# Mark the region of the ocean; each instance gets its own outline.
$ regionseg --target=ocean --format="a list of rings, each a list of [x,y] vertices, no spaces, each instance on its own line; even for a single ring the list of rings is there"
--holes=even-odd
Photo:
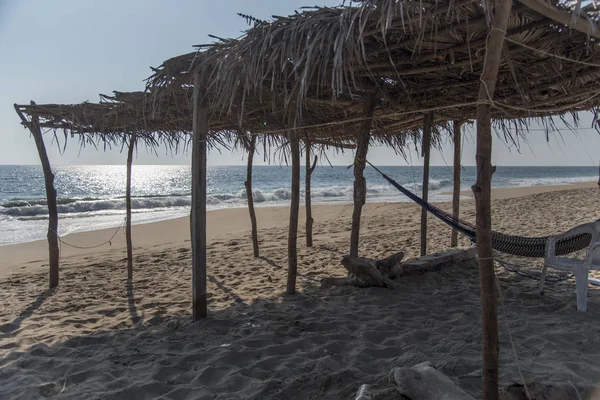
[[[87,166],[54,166],[56,188],[58,193],[59,235],[63,234],[120,226],[125,218],[125,166]],[[0,245],[24,242],[45,238],[47,227],[47,214],[43,173],[40,166],[0,166]],[[134,224],[151,222],[189,215],[191,184],[190,166],[168,166],[134,165],[132,175],[132,220]],[[566,184],[598,180],[598,167],[498,167],[493,179],[493,187],[510,187]],[[244,166],[216,166],[208,168],[208,187],[207,202],[209,209],[215,209],[247,206],[244,185],[246,170]],[[353,171],[343,166],[320,166],[313,173],[312,188],[313,204],[326,203],[352,203]],[[253,195],[257,207],[289,204],[291,168],[287,166],[256,166],[253,171]],[[365,174],[368,188],[367,202],[403,202],[410,201],[399,193],[371,168],[367,167]],[[442,194],[452,190],[452,169],[445,166],[432,166],[430,172],[430,201],[450,201],[450,196]],[[420,194],[421,189],[422,167],[392,166],[380,168],[395,180]],[[463,167],[461,188],[468,189],[476,180],[476,167]],[[303,199],[304,168],[302,168],[302,194]]]

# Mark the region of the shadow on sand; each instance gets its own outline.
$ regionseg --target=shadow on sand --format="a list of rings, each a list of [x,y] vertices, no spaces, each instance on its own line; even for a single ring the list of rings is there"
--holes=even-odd
[[[35,299],[35,301],[31,304],[12,321],[6,324],[0,325],[0,333],[5,334],[11,334],[18,330],[23,322],[24,321],[32,316],[35,311],[43,304],[45,300],[51,296],[55,291],[52,289],[47,289]]]

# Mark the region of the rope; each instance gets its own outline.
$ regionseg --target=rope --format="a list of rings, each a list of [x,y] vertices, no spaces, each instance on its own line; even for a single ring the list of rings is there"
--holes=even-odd
[[[123,222],[118,226],[112,236],[106,241],[96,245],[88,246],[79,246],[71,244],[65,241],[59,235],[56,231],[50,229],[56,236],[62,247],[63,243],[66,246],[78,249],[92,249],[100,247],[106,244],[112,245],[112,241],[118,233],[124,226],[128,218],[125,218]],[[62,253],[61,249],[59,249],[59,252]]]
[[[380,119],[407,115],[424,113],[448,109],[458,108],[481,105],[490,105],[499,109],[506,108],[519,111],[523,111],[529,113],[542,113],[540,114],[562,112],[586,103],[600,96],[600,92],[589,97],[574,103],[570,103],[560,107],[554,108],[536,109],[513,106],[503,103],[495,102],[491,99],[462,103],[458,103],[451,105],[426,108],[422,109],[384,114],[376,117],[359,117],[351,119],[339,121],[334,121],[326,123],[309,125],[297,126],[284,129],[279,129],[256,132],[256,134],[274,134],[286,132],[292,130],[302,130],[327,127],[336,126],[365,121],[371,119]],[[484,85],[489,98],[490,94],[487,85],[481,80]]]
[[[521,379],[525,392],[528,400],[531,400],[531,396],[527,387],[521,367],[512,335],[506,312],[506,308],[504,302],[504,297],[501,285],[496,275],[494,274],[496,284],[498,291],[504,321],[507,329],[508,335],[510,341],[513,354],[519,375]]]
[[[510,272],[520,276],[526,278],[538,281],[540,280],[539,278],[517,270],[518,266],[504,261],[499,260],[495,260],[501,267]],[[546,278],[544,282],[551,283],[551,284],[566,281],[573,278],[576,275],[572,274],[562,278],[552,279]]]
[[[458,103],[453,105],[434,107],[411,111],[398,112],[383,114],[377,117],[359,117],[351,119],[331,122],[319,124],[298,126],[282,129],[271,130],[256,132],[256,134],[273,134],[285,132],[292,130],[301,130],[326,127],[342,125],[351,123],[360,122],[371,119],[379,119],[398,116],[423,113],[440,110],[464,107],[471,106],[475,106],[482,103],[479,101],[473,101],[475,102]],[[489,104],[486,100],[484,104]]]
[[[551,53],[529,46],[525,44],[509,38],[505,36],[505,40],[533,51],[535,51],[541,54],[559,59],[570,62],[587,66],[600,67],[600,64],[596,63],[592,63],[581,61]]]
[[[504,103],[498,103],[491,101],[491,105],[501,109],[506,108],[533,113],[549,113],[562,112],[586,103],[599,96],[600,96],[600,91],[591,96],[580,101],[573,103],[560,107],[555,108],[539,109],[532,109],[524,108],[516,106],[512,106]]]

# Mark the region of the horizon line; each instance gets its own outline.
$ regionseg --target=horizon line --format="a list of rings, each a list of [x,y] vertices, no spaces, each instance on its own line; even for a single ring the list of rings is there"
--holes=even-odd
[[[495,164],[496,167],[569,167],[599,167],[599,165],[511,165]],[[52,167],[79,166],[121,166],[126,167],[125,163],[121,164],[114,163],[110,164],[53,164]],[[407,164],[379,164],[380,167],[423,167],[422,163],[413,165]],[[138,164],[134,163],[133,166],[191,166],[191,164]],[[207,167],[246,167],[246,164],[215,164],[213,165],[207,165]],[[288,164],[260,164],[252,166],[254,167],[292,167]],[[28,166],[36,166],[41,167],[41,164],[6,164],[0,163],[0,167],[15,166],[15,167]],[[327,167],[344,167],[349,168],[347,164],[343,163],[341,164],[323,164],[318,166]],[[430,164],[431,167],[448,167],[453,166],[453,164]],[[476,167],[476,164],[461,164],[461,167]],[[306,166],[303,162],[300,166]],[[371,167],[367,165],[366,167]]]

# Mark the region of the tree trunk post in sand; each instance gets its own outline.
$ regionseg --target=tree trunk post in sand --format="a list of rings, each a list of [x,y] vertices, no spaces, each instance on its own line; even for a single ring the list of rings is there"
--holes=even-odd
[[[289,140],[290,146],[292,166],[291,200],[289,226],[288,243],[288,272],[286,293],[290,295],[295,293],[296,289],[297,261],[297,241],[299,214],[300,188],[300,150],[299,139],[297,130],[292,127],[290,122],[290,129],[287,130],[287,136]]]
[[[305,200],[306,222],[306,247],[313,247],[313,241],[312,230],[314,221],[312,217],[311,198],[311,177],[316,167],[317,161],[317,155],[314,156],[314,160],[311,167],[310,141],[306,140],[305,142],[306,162],[305,187]]]
[[[452,203],[453,209],[453,217],[457,220],[459,219],[460,211],[460,194],[461,172],[461,127],[462,125],[460,121],[453,121],[454,145],[454,162],[453,185],[453,199]],[[451,235],[451,247],[456,247],[458,244],[458,231],[453,228]]]
[[[422,154],[424,158],[422,189],[422,198],[426,203],[428,200],[429,169],[430,165],[431,135],[433,119],[433,112],[430,112],[424,115],[423,125]],[[427,253],[427,210],[424,208],[421,209],[421,216],[420,255],[423,256]]]
[[[366,201],[366,181],[364,177],[364,171],[366,164],[366,160],[370,138],[370,132],[372,123],[372,119],[377,105],[377,98],[375,94],[369,94],[364,98],[363,117],[357,139],[357,145],[354,163],[354,176],[353,209],[350,246],[350,255],[353,257],[358,257],[360,226],[362,208]]]
[[[136,135],[134,132],[130,137],[127,160],[126,183],[126,235],[127,257],[127,269],[128,283],[132,283],[133,277],[133,249],[132,245],[131,222],[132,211],[131,202],[131,184],[132,168],[133,156],[136,139]]]
[[[247,141],[248,147],[247,177],[244,184],[246,189],[247,200],[251,223],[251,231],[254,257],[259,257],[259,247],[257,231],[257,221],[254,206],[252,187],[252,175],[253,159],[256,146],[257,136],[251,135],[250,141]]]
[[[59,283],[59,248],[58,225],[57,193],[54,184],[54,177],[44,143],[38,116],[33,116],[29,123],[16,104],[14,106],[24,125],[28,127],[34,139],[40,159],[44,175],[47,200],[47,205],[49,213],[49,219],[47,237],[49,248],[49,289],[57,287]],[[35,102],[31,101],[31,105],[35,105]]]
[[[511,8],[511,0],[495,0],[493,23],[488,38],[484,63],[481,75],[477,109],[477,148],[476,152],[477,180],[473,188],[476,205],[476,238],[480,279],[480,288],[482,312],[483,379],[483,400],[495,400],[499,399],[498,384],[498,336],[497,297],[492,248],[491,203],[491,181],[494,168],[491,164],[492,143],[491,124],[491,103],[496,84],[507,24]],[[488,7],[493,6],[490,0]]]
[[[208,111],[204,84],[199,73],[195,73],[194,78],[193,103],[192,182],[192,206],[191,210],[192,234],[191,240],[192,248],[192,262],[193,320],[196,321],[207,316],[207,292],[206,259],[206,194],[207,190],[206,181],[207,155]]]

